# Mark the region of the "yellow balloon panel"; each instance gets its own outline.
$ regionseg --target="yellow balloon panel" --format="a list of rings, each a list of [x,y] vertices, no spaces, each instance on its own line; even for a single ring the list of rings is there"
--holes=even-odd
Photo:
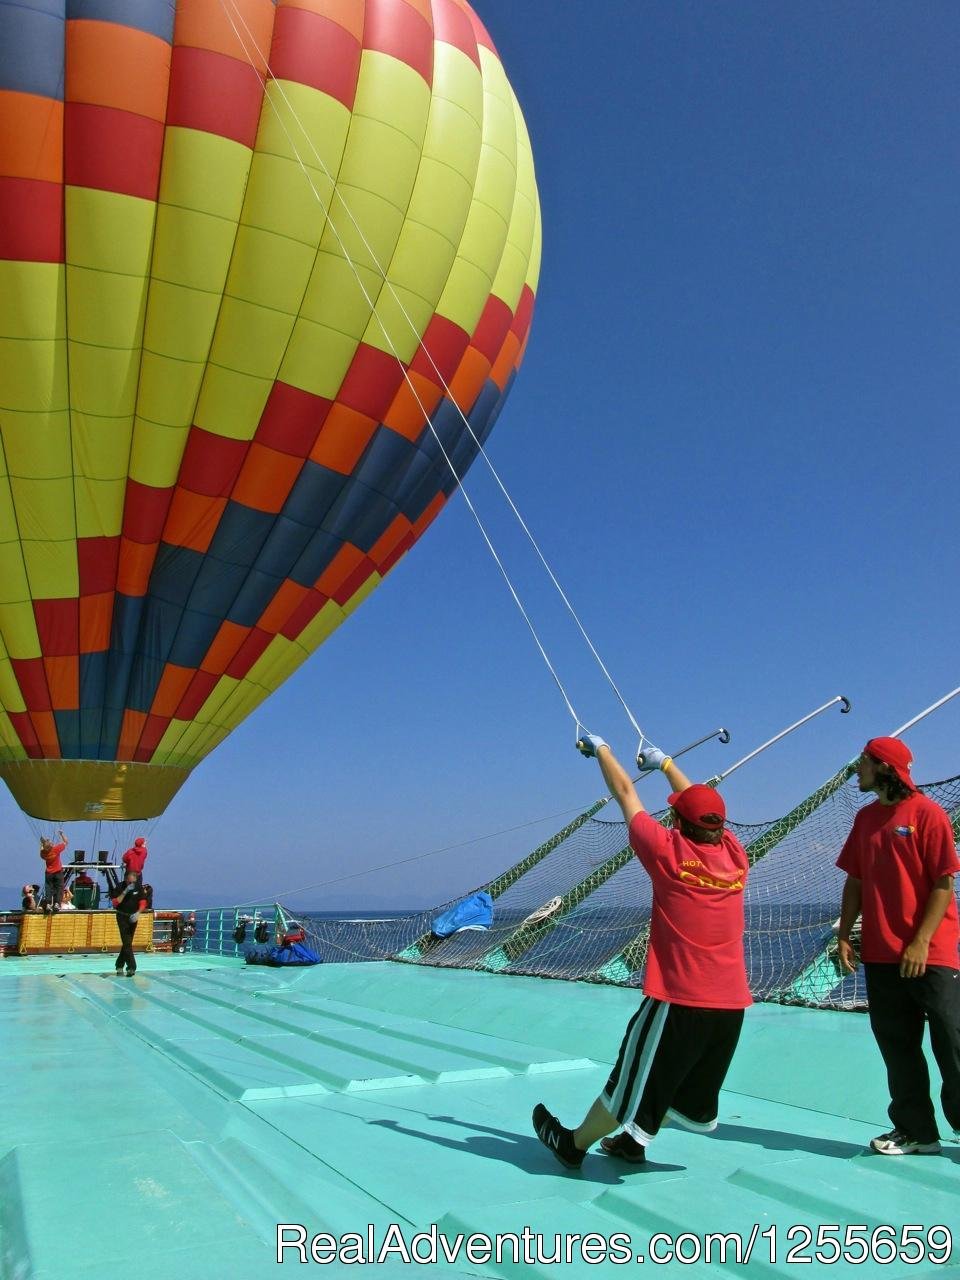
[[[122,815],[160,810],[191,768],[353,613],[437,517],[494,423],[526,348],[540,266],[539,208],[529,137],[498,53],[465,0],[232,0],[229,6],[183,0],[97,0],[97,20],[66,23],[36,27],[28,7],[1,3],[7,21],[0,79],[0,178],[0,757],[9,786],[40,816]]]

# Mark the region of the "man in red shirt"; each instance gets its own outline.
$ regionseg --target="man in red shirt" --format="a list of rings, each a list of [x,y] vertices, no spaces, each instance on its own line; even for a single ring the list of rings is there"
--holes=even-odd
[[[40,856],[45,863],[44,909],[48,912],[59,912],[63,893],[64,877],[61,855],[67,847],[66,838],[62,830],[58,832],[61,842],[55,843],[47,837],[40,837]]]
[[[710,1132],[716,1127],[720,1091],[739,1039],[745,1008],[752,1003],[745,970],[743,897],[748,871],[747,855],[732,833],[724,830],[725,805],[714,789],[692,784],[671,760],[652,748],[644,752],[645,764],[663,771],[673,789],[668,801],[674,812],[674,828],[666,829],[645,812],[630,777],[603,740],[591,735],[578,744],[585,755],[596,755],[605,781],[628,823],[630,845],[652,880],[653,896],[643,1002],[627,1027],[614,1068],[603,1091],[577,1129],[567,1129],[540,1103],[533,1111],[534,1128],[541,1141],[565,1166],[578,1169],[588,1148],[599,1140],[605,1153],[638,1163],[667,1117],[696,1132]],[[613,1138],[605,1137],[622,1125],[623,1131]]]
[[[941,1102],[952,1128],[960,1131],[960,932],[952,878],[960,868],[950,819],[941,806],[919,792],[910,774],[912,752],[898,739],[881,737],[868,740],[856,768],[860,792],[874,792],[878,799],[859,811],[836,864],[846,874],[838,933],[839,960],[846,973],[854,973],[857,961],[849,936],[858,915],[862,913],[861,940],[871,1027],[887,1069],[892,1130],[871,1140],[870,1148],[884,1155],[938,1154],[941,1150],[923,1044],[924,1019],[929,1022],[932,1049],[942,1076]]]

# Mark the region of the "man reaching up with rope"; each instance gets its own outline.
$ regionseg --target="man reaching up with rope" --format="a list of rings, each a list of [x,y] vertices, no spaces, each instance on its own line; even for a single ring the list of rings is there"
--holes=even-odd
[[[541,1102],[533,1111],[533,1125],[539,1139],[567,1168],[579,1168],[588,1149],[599,1140],[605,1153],[639,1164],[666,1117],[696,1132],[711,1132],[717,1125],[719,1094],[737,1044],[746,1007],[752,1003],[745,972],[743,895],[748,872],[747,853],[725,826],[725,803],[714,789],[690,782],[672,760],[654,747],[643,750],[643,767],[663,771],[672,789],[673,829],[663,827],[646,813],[631,779],[602,738],[590,734],[576,744],[584,755],[597,757],[605,782],[628,823],[630,844],[652,881],[653,899],[642,1004],[627,1026],[614,1068],[604,1089],[578,1127],[568,1130]],[[616,1137],[605,1137],[622,1126]]]

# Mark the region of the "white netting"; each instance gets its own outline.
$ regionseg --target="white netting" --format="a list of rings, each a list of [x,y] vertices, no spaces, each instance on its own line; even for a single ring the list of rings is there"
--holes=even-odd
[[[370,920],[306,918],[309,934],[327,961],[393,958],[434,966],[484,968],[511,973],[640,985],[651,906],[650,881],[627,847],[625,824],[602,816],[583,817],[568,836],[542,846],[488,886],[494,897],[494,921],[490,930],[461,932],[443,940],[431,936],[431,923],[450,903],[408,916]],[[729,823],[754,862],[745,896],[747,968],[751,989],[757,999],[845,1008],[865,1007],[862,972],[842,980],[834,962],[834,923],[838,915],[843,876],[833,865],[863,798],[842,771],[784,818],[761,824]],[[945,808],[956,823],[960,810],[959,777],[921,788]],[[543,916],[531,922],[528,917],[540,910]]]

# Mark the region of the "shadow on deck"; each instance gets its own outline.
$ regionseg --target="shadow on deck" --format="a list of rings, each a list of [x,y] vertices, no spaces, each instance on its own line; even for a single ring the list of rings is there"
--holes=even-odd
[[[739,1274],[802,1275],[819,1268],[784,1261],[792,1225],[849,1225],[956,1224],[960,1196],[960,1147],[947,1143],[942,1157],[883,1158],[866,1153],[864,1144],[887,1125],[882,1067],[863,1016],[758,1005],[750,1011],[713,1137],[665,1128],[640,1170],[593,1153],[578,1174],[566,1174],[534,1138],[530,1110],[542,1098],[568,1123],[576,1121],[602,1086],[638,993],[621,989],[376,963],[277,972],[207,956],[150,956],[132,981],[114,977],[111,957],[69,956],[5,961],[0,967],[0,1029],[7,1057],[0,1085],[0,1277],[4,1280],[127,1280],[127,1276],[257,1280],[275,1271],[277,1223],[302,1224],[310,1234],[373,1233],[379,1246],[394,1225],[410,1239],[435,1223],[447,1235],[540,1232],[544,1259],[553,1255],[556,1234],[627,1234],[632,1252],[647,1252],[653,1234],[767,1232]],[[435,1267],[454,1277],[549,1277],[559,1273],[549,1261],[515,1264],[509,1242],[502,1263],[460,1260]],[[960,1275],[960,1227],[948,1266],[874,1263],[830,1265],[830,1276]],[[730,1273],[734,1254],[726,1262],[658,1265],[657,1273],[708,1276]],[[395,1252],[375,1273],[383,1280],[420,1273]],[[565,1275],[597,1277],[612,1268],[583,1263],[577,1243]],[[357,1269],[334,1264],[320,1274],[357,1276]],[[769,1264],[771,1227],[777,1232],[777,1260]]]

